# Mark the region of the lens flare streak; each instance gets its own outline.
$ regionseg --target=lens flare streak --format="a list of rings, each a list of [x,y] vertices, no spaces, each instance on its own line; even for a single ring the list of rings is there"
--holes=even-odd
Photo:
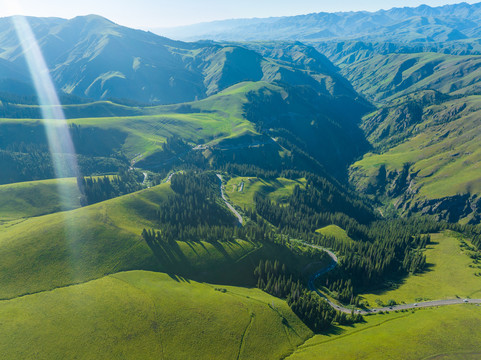
[[[68,250],[69,261],[70,265],[69,270],[72,280],[76,282],[84,270],[82,264],[82,237],[85,233],[78,230],[87,228],[88,219],[79,219],[71,210],[79,206],[80,196],[81,194],[78,187],[62,179],[69,177],[75,177],[79,176],[76,154],[65,117],[47,65],[35,36],[26,18],[22,16],[14,16],[12,20],[34,84],[42,114],[44,126],[53,165],[57,180],[57,189],[59,196],[62,213],[65,244]]]
[[[12,18],[36,91],[41,109],[44,125],[56,177],[60,179],[73,176],[77,177],[79,174],[74,146],[69,131],[68,126],[47,65],[41,51],[40,47],[26,18],[22,16],[16,16]],[[62,181],[58,181],[63,210],[72,209],[78,201],[80,194],[78,191],[73,191],[71,187],[63,186]]]

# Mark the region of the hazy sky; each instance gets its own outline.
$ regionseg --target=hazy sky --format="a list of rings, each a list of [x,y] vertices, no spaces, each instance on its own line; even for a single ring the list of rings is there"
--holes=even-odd
[[[155,28],[176,26],[223,19],[295,15],[316,12],[328,12],[358,10],[374,11],[380,9],[386,9],[394,7],[415,6],[422,4],[437,6],[462,2],[458,0],[368,0],[361,1],[357,0],[244,0],[237,1],[229,0],[76,0],[0,0],[0,16],[6,16],[17,14],[46,17],[51,16],[66,18],[71,18],[79,15],[94,14],[102,15],[121,25],[138,28]],[[476,0],[467,3],[475,3],[480,1]]]

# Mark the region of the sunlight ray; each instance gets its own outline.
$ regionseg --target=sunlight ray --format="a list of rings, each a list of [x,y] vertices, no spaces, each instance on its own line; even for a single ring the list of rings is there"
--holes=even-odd
[[[26,18],[22,16],[16,16],[12,18],[36,91],[42,114],[43,121],[56,176],[58,179],[75,176],[79,175],[75,151],[66,120],[49,71],[35,36]],[[61,181],[59,181],[59,191],[62,198],[62,204],[64,211],[74,207],[73,205],[80,195],[78,191],[72,193],[72,188],[63,187]]]
[[[12,20],[27,63],[36,92],[42,115],[42,120],[47,138],[53,166],[57,180],[57,190],[60,198],[61,210],[63,210],[63,219],[64,237],[70,260],[70,274],[74,282],[82,273],[83,269],[79,268],[80,264],[78,258],[81,246],[80,242],[81,236],[75,229],[79,229],[78,219],[75,219],[71,210],[77,207],[81,194],[79,188],[70,186],[63,179],[69,177],[78,177],[79,175],[76,153],[66,120],[54,85],[49,70],[38,43],[27,19],[22,16],[14,16]]]

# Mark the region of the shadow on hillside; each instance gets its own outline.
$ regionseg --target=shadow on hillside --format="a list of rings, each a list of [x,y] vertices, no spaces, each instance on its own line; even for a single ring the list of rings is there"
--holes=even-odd
[[[328,337],[341,335],[346,332],[346,330],[337,325],[331,325],[329,328],[323,331],[318,333],[320,335],[326,336]],[[353,327],[351,324],[349,327]]]
[[[414,276],[413,277],[422,275],[427,273],[433,271],[435,264],[430,263],[426,263],[425,268],[421,272],[403,277],[399,277],[388,280],[381,285],[381,287],[372,289],[365,289],[364,292],[374,295],[384,295],[389,292],[393,291],[406,284],[410,277]]]
[[[227,252],[222,244],[218,242],[213,242],[211,243],[218,252],[223,255],[226,260],[230,260],[230,261],[234,260],[232,258]]]
[[[203,265],[200,267],[194,265],[197,259],[207,254],[207,258],[212,257],[214,261],[220,254],[223,260],[220,263],[224,264],[229,263],[234,263],[236,259],[225,249],[227,248],[234,253],[235,250],[246,250],[243,246],[236,241],[230,242],[211,242],[208,246],[202,242],[164,242],[156,240],[152,241],[148,241],[147,244],[161,265],[159,270],[170,274],[173,279],[177,276],[187,276],[195,280],[202,280],[204,274],[207,270],[202,271]],[[200,246],[206,252],[200,251]],[[183,249],[184,243],[186,247]],[[215,263],[213,267],[216,268]]]
[[[186,278],[175,274],[170,273],[166,274],[172,279],[176,281],[177,282],[189,283],[190,285],[191,281],[190,280]]]
[[[194,246],[193,246],[191,242],[185,242],[190,248],[195,255],[198,256],[199,256],[198,252],[197,251]],[[205,249],[205,246],[204,247]]]

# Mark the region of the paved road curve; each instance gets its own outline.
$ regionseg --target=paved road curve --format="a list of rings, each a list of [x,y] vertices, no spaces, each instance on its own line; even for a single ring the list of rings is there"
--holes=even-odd
[[[356,312],[363,315],[376,313],[380,312],[400,310],[437,306],[443,306],[467,303],[481,304],[481,299],[449,299],[447,300],[438,300],[422,302],[410,304],[404,304],[366,310],[357,310]],[[332,260],[328,266],[315,272],[309,279],[308,284],[310,290],[315,291],[318,295],[326,300],[330,306],[339,311],[346,313],[351,313],[352,309],[337,305],[337,304],[331,301],[323,294],[318,290],[314,284],[315,280],[336,267],[338,263],[338,258],[333,252],[320,246],[307,243],[300,241],[295,241],[302,244],[328,253]],[[224,188],[222,184],[222,175],[216,174],[220,181],[220,186],[221,196],[226,205],[237,218],[241,226],[243,223],[243,218],[227,200],[224,193]],[[172,176],[177,173],[173,172],[168,178],[166,182],[170,182]]]
[[[446,300],[438,300],[422,302],[410,304],[404,304],[384,307],[366,310],[357,310],[356,312],[363,315],[388,311],[403,310],[426,307],[439,306],[443,306],[467,303],[481,304],[481,299],[450,299]],[[298,241],[304,245],[327,252],[333,261],[326,267],[313,274],[309,279],[308,285],[310,290],[315,292],[324,299],[334,308],[339,311],[346,313],[351,313],[352,309],[340,306],[326,298],[326,296],[319,291],[314,284],[315,280],[319,277],[330,271],[336,267],[338,263],[338,257],[331,251],[320,246]]]
[[[227,200],[224,193],[224,188],[222,182],[222,175],[218,174],[216,174],[220,181],[220,186],[221,196],[224,201],[226,205],[230,210],[237,218],[240,225],[244,224],[243,223],[243,218]]]
[[[224,188],[222,182],[222,175],[218,174],[216,174],[220,181],[220,186],[221,196],[229,210],[236,216],[240,225],[244,224],[243,223],[243,218],[227,200],[227,199],[224,193]],[[179,172],[174,172],[169,175],[165,182],[166,183],[170,182],[174,174],[181,173],[182,171]]]

